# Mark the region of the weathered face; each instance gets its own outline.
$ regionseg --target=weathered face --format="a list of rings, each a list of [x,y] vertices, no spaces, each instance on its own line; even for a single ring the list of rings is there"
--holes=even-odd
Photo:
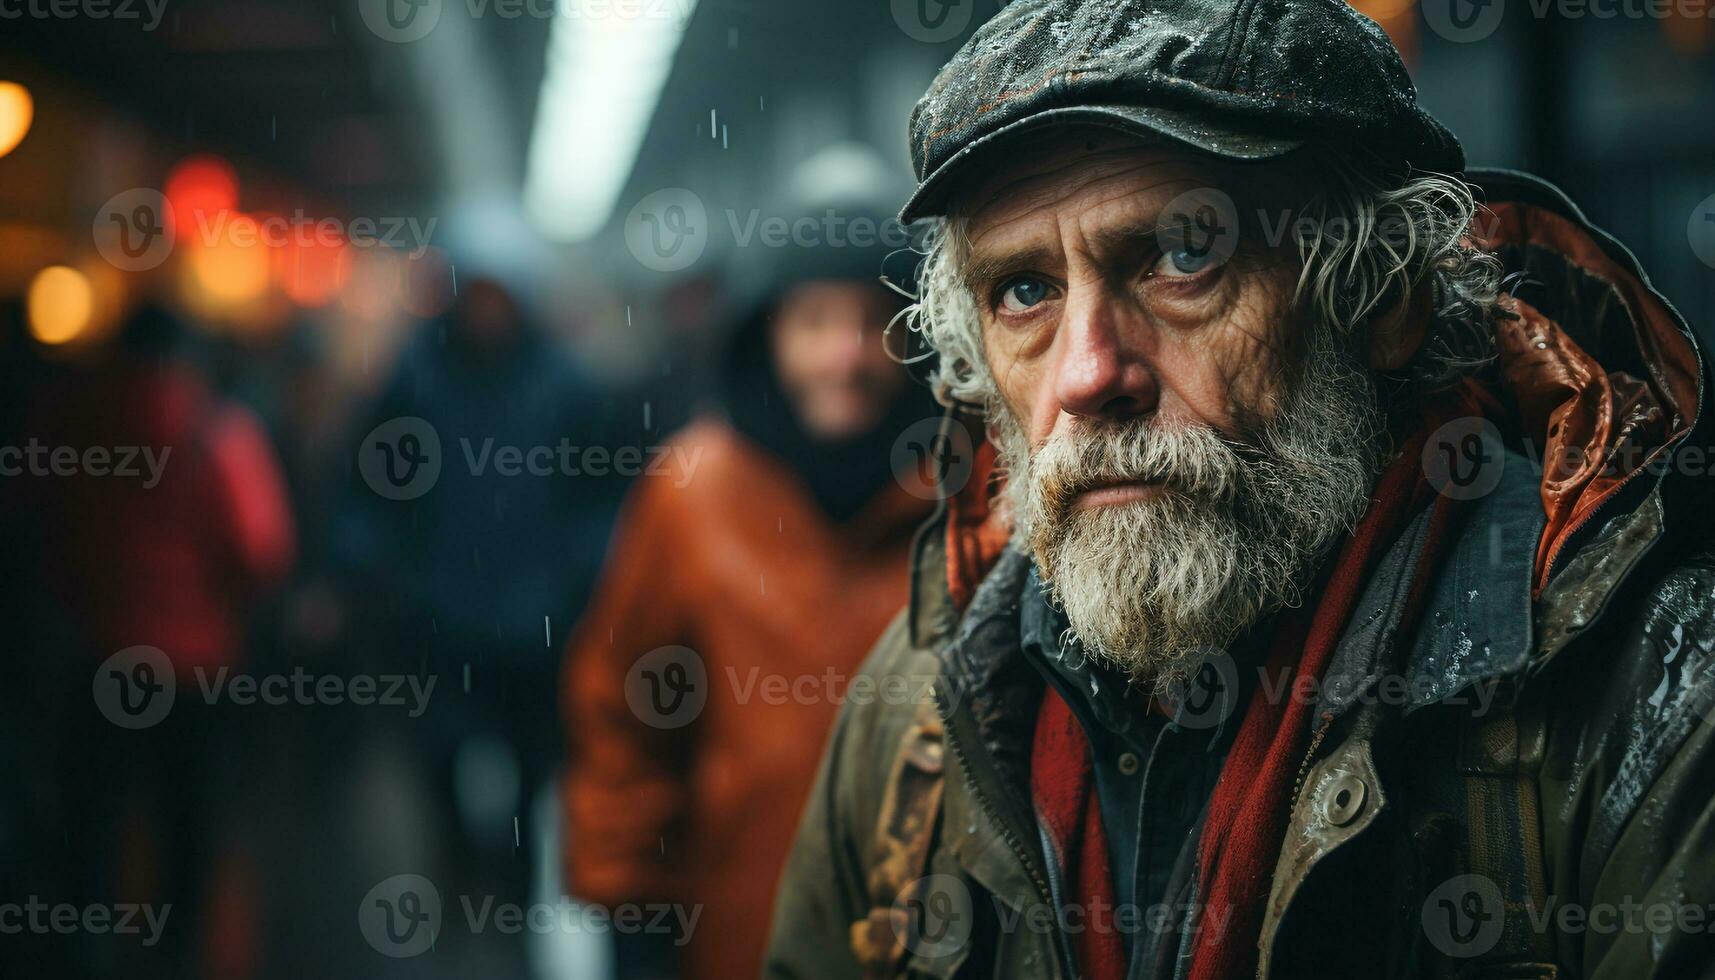
[[[772,351],[777,375],[803,426],[811,435],[827,440],[858,436],[878,424],[907,380],[903,368],[888,355],[883,342],[886,327],[898,304],[874,284],[831,280],[806,282],[793,288],[781,301],[772,322]]]
[[[1284,381],[1283,346],[1288,334],[1296,267],[1286,251],[1266,249],[1238,235],[1242,248],[1228,260],[1157,231],[1175,220],[1163,211],[1177,198],[1224,178],[1186,154],[1148,148],[1112,135],[1074,133],[1055,141],[972,195],[968,205],[970,253],[967,281],[978,306],[989,365],[1001,395],[1024,425],[1032,442],[1039,444],[1074,419],[1119,420],[1147,416],[1204,425],[1235,435],[1244,417],[1268,418]]]
[[[1195,158],[1102,134],[1074,132],[1044,145],[962,199],[970,251],[962,273],[978,310],[985,358],[1000,406],[992,422],[1008,473],[1015,526],[1088,652],[1161,683],[1178,680],[1307,587],[1317,561],[1362,514],[1376,470],[1382,420],[1368,373],[1341,338],[1295,309],[1296,255],[1241,233],[1234,251],[1158,230],[1178,217],[1163,212],[1183,194],[1214,186],[1239,201],[1270,197],[1259,176],[1251,187]]]

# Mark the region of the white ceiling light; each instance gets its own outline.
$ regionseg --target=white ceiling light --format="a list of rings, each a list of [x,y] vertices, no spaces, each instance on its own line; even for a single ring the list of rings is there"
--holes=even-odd
[[[577,242],[591,237],[606,224],[629,175],[697,0],[636,3],[560,0],[548,40],[547,62],[526,171],[525,203],[531,219],[548,239]]]

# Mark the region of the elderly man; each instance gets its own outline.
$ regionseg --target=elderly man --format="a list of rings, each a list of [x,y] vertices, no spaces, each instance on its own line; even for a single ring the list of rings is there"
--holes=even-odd
[[[936,220],[914,322],[939,353],[938,384],[947,401],[980,408],[1004,479],[951,488],[936,532],[921,536],[913,602],[867,661],[877,677],[939,672],[933,702],[850,705],[836,728],[777,901],[768,973],[779,977],[1519,977],[1715,975],[1715,813],[1710,786],[1715,590],[1705,460],[1707,370],[1690,333],[1625,252],[1554,189],[1522,175],[1465,173],[1459,142],[1421,109],[1396,53],[1380,30],[1337,0],[1021,0],[1006,6],[949,62],[911,118],[919,187],[904,216]]]

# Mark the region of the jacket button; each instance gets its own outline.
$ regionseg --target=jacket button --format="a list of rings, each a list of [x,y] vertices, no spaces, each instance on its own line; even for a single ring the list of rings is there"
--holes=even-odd
[[[1335,826],[1343,826],[1349,823],[1361,813],[1366,795],[1366,786],[1360,778],[1348,772],[1338,772],[1326,787],[1322,796],[1322,811],[1326,821]]]
[[[1118,757],[1118,768],[1122,774],[1128,776],[1135,775],[1140,767],[1140,761],[1137,755],[1131,752],[1125,752]]]

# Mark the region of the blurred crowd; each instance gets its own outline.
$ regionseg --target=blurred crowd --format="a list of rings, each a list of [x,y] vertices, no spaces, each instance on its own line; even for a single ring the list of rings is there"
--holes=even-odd
[[[64,300],[39,284],[3,310],[4,554],[11,674],[0,713],[0,858],[20,926],[0,942],[7,975],[58,977],[432,976],[727,976],[757,972],[778,872],[841,695],[839,687],[906,599],[906,549],[933,502],[921,445],[900,464],[903,432],[935,432],[940,414],[894,330],[917,254],[884,242],[794,245],[728,277],[701,306],[687,377],[636,387],[604,383],[536,308],[553,263],[514,211],[491,203],[444,229],[442,267],[404,281],[417,311],[354,372],[340,370],[313,315],[290,316],[258,337],[185,299],[175,277],[181,257],[127,278],[110,326],[59,327]],[[832,207],[884,227],[888,204],[821,184],[817,199],[783,200],[775,210],[819,217]],[[52,926],[56,905],[144,922],[131,942],[110,931]],[[568,926],[510,929],[489,914],[509,906]],[[432,901],[439,924],[423,957],[411,922]]]

